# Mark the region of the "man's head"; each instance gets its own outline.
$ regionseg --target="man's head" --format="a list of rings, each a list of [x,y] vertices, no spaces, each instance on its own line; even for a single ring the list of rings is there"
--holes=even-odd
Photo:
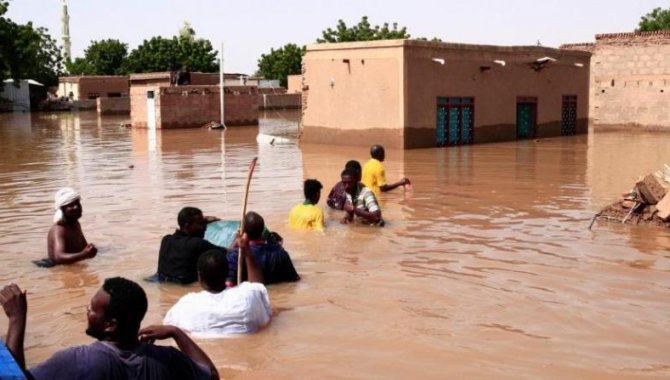
[[[190,236],[204,237],[207,224],[205,220],[202,212],[200,209],[193,207],[185,207],[180,210],[178,217],[178,223],[180,230]]]
[[[353,196],[356,192],[359,180],[360,174],[352,169],[344,169],[341,174],[341,181],[343,185],[346,192]]]
[[[260,215],[250,210],[245,216],[244,223],[244,231],[247,235],[250,240],[261,240],[263,231],[265,227],[264,220]]]
[[[349,160],[345,165],[345,169],[350,169],[356,172],[357,174],[357,181],[359,181],[360,183],[362,170],[360,163],[358,161],[354,160]]]
[[[63,222],[75,222],[81,217],[83,210],[80,201],[81,198],[78,192],[71,188],[65,187],[57,191],[54,197],[54,207],[56,211],[54,215],[54,223]]]
[[[371,145],[370,153],[371,157],[376,159],[380,161],[384,161],[385,157],[385,153],[384,148],[380,145],[373,145],[372,147]]]
[[[200,285],[204,289],[213,292],[219,292],[224,290],[226,286],[225,284],[228,273],[228,263],[226,253],[221,250],[215,249],[210,249],[201,254],[198,260],[197,266]]]
[[[86,334],[99,340],[106,340],[111,338],[136,336],[148,307],[147,297],[143,289],[135,282],[119,277],[106,279],[101,289],[93,296],[87,313],[88,323]]]
[[[312,204],[316,205],[319,201],[321,193],[322,185],[318,180],[314,179],[308,179],[304,181],[304,193],[305,199],[310,201]]]

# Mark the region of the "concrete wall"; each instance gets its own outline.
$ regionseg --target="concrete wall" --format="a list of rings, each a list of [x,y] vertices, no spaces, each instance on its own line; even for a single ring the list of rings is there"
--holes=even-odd
[[[403,77],[403,41],[394,40],[388,41],[310,45],[303,59],[303,127],[302,142],[330,144],[342,141],[351,144],[369,145],[373,141],[391,147],[399,147],[403,145],[404,98]]]
[[[101,97],[96,99],[97,108],[97,112],[101,114],[130,114],[130,98],[128,95],[123,97]]]
[[[405,148],[412,148],[436,146],[437,97],[474,97],[474,120],[473,143],[481,143],[516,139],[517,97],[533,97],[537,99],[537,125],[534,137],[560,136],[563,95],[577,95],[577,133],[587,133],[588,114],[589,54],[534,46],[522,47],[507,47],[428,43],[411,44],[405,49],[406,75],[406,112]],[[541,57],[555,58],[539,70],[532,69],[531,64]],[[495,60],[505,60],[505,66],[492,62]],[[444,59],[445,63],[434,62],[433,58]]]
[[[259,94],[259,109],[263,110],[266,109],[299,109],[302,103],[301,94],[297,93],[293,93],[289,94]]]
[[[408,148],[431,147],[436,145],[437,97],[474,97],[474,143],[516,139],[516,113],[517,97],[537,97],[537,138],[560,135],[562,95],[577,95],[578,134],[587,132],[588,110],[589,53],[540,47],[506,47],[437,43],[421,41],[392,40],[385,41],[311,45],[303,58],[303,142],[330,143],[344,140],[348,144],[368,145],[377,143],[394,148]],[[548,56],[554,58],[536,70],[532,67],[535,60]],[[494,64],[493,60],[505,60],[505,66]],[[434,60],[445,60],[443,64]]]
[[[596,35],[596,44],[565,45],[561,48],[574,49],[591,49],[593,53],[591,69],[591,116],[595,124],[610,125],[637,125],[655,128],[670,128],[670,93],[670,31],[605,34]]]
[[[291,94],[296,93],[301,93],[302,91],[302,76],[303,75],[300,74],[296,75],[290,75],[287,77],[287,81],[288,87],[287,93]]]

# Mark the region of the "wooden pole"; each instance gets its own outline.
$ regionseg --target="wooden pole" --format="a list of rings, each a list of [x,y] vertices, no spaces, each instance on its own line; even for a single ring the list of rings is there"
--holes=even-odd
[[[242,211],[240,226],[240,234],[244,234],[244,223],[246,212],[250,183],[257,161],[257,157],[254,157],[249,165],[247,178],[244,193],[244,197]],[[241,252],[241,247],[239,247],[238,250],[237,276],[237,285],[241,284],[242,280],[243,262]]]

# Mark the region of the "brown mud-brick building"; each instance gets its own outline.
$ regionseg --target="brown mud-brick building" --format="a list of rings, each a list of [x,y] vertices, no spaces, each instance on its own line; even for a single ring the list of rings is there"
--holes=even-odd
[[[58,96],[71,98],[71,100],[93,100],[98,98],[127,97],[129,93],[129,77],[124,75],[122,76],[69,76],[59,77]]]
[[[610,125],[625,126],[636,125],[651,129],[666,129],[670,127],[670,66],[670,31],[664,31],[597,34],[594,43],[567,44],[560,47],[564,49],[587,51],[592,53],[590,84],[590,115],[596,125]]]
[[[220,90],[218,85],[219,79],[218,74],[202,73],[190,73],[191,79],[191,85],[174,86],[174,74],[169,72],[157,72],[155,73],[131,74],[130,78],[131,88],[131,123],[132,127],[149,128],[184,128],[201,127],[208,122],[216,122],[220,120]],[[256,86],[226,86],[224,100],[225,125],[258,125],[258,114],[259,100]]]
[[[404,149],[440,146],[448,146],[585,133],[588,129],[590,53],[534,46],[513,46],[509,47],[444,43],[408,40],[381,41],[310,45],[303,59],[303,142],[313,143],[369,145],[373,143]]]

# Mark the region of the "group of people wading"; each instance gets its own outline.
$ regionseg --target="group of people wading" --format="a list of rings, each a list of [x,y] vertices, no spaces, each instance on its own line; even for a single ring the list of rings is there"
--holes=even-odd
[[[262,217],[253,211],[245,215],[242,231],[238,231],[230,247],[220,247],[204,239],[207,224],[218,221],[216,217],[206,216],[197,208],[185,207],[177,214],[178,230],[162,238],[160,246],[157,272],[152,278],[158,281],[186,284],[198,281],[203,291],[188,293],[169,309],[162,324],[140,328],[149,303],[141,285],[121,277],[108,278],[90,301],[87,311],[88,326],[85,333],[97,340],[92,344],[68,348],[57,352],[50,358],[29,370],[25,366],[24,343],[27,315],[27,293],[13,283],[0,290],[0,302],[9,320],[6,345],[19,367],[29,379],[219,379],[217,369],[209,357],[189,336],[220,337],[255,332],[269,323],[272,315],[266,284],[296,281],[300,278],[278,234],[269,232]],[[346,224],[359,220],[366,224],[383,226],[384,222],[377,198],[380,193],[411,184],[406,177],[392,184],[387,183],[383,163],[385,155],[383,146],[371,146],[371,158],[363,167],[356,161],[349,161],[341,173],[341,181],[334,186],[327,199],[328,207],[345,212],[340,222]],[[54,223],[48,234],[48,258],[34,262],[41,266],[68,264],[95,257],[98,249],[85,238],[79,220],[82,215],[81,197],[73,188],[63,188],[56,193]],[[317,205],[320,199],[322,186],[318,180],[308,178],[304,183],[305,201],[291,209],[288,223],[293,228],[324,231],[324,213]],[[174,339],[178,348],[154,345],[154,340]],[[237,284],[238,257],[244,263],[241,275],[242,282]]]

